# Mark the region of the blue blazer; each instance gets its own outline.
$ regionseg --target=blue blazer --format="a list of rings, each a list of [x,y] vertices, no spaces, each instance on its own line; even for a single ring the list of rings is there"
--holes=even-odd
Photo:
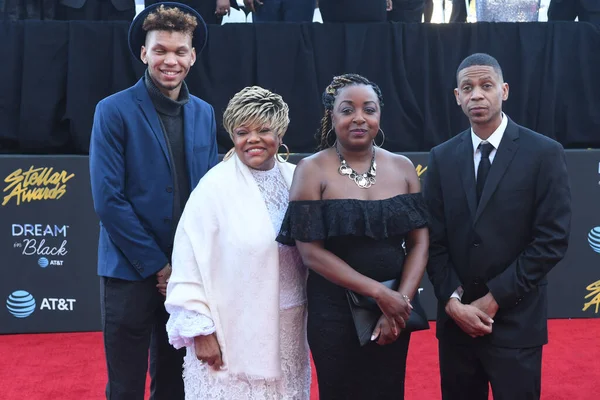
[[[144,279],[157,273],[168,263],[173,243],[173,206],[175,193],[168,148],[158,115],[146,89],[145,82],[141,79],[132,87],[103,99],[96,107],[90,145],[90,170],[92,194],[95,210],[100,220],[100,233],[98,251],[98,275],[133,281]],[[218,162],[215,115],[212,106],[192,95],[183,110],[185,150],[190,187],[192,191],[204,174]]]

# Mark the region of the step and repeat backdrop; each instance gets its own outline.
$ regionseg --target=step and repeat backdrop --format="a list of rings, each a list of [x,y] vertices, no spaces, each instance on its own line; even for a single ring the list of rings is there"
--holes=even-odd
[[[38,157],[4,156],[0,158],[0,254],[1,260],[0,298],[3,304],[0,313],[0,333],[93,331],[100,329],[99,281],[95,273],[97,254],[98,220],[93,210],[87,156]]]
[[[93,210],[87,156],[0,156],[0,308],[0,333],[68,332],[100,330],[99,280],[96,274],[98,226],[98,219]],[[566,258],[549,274],[549,318],[581,318],[600,317],[600,150],[567,151],[567,156],[572,189],[573,210],[571,243]],[[435,318],[435,300],[431,286],[425,276],[420,293],[422,302],[431,320]],[[406,155],[412,160],[421,179],[427,172],[427,153],[412,153]],[[290,158],[295,163],[304,155],[296,154]]]

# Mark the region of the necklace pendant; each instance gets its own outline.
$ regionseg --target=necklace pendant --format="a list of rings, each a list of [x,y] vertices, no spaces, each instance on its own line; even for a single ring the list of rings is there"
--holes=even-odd
[[[346,165],[347,164],[341,164],[338,170],[341,175],[351,175],[353,171],[351,171],[353,170]]]
[[[356,184],[361,188],[367,188],[370,186],[369,183],[368,179],[366,179],[364,175],[359,175],[356,180]]]

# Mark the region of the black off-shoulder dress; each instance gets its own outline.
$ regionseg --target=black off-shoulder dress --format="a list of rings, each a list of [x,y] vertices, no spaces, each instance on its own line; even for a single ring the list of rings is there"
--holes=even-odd
[[[407,232],[427,226],[427,211],[421,193],[398,195],[389,199],[370,201],[351,199],[341,199],[310,201],[291,201],[277,239],[281,244],[294,245],[296,240],[303,242],[323,240],[325,248],[343,260],[354,269],[364,275],[379,281],[390,280],[401,276],[405,259],[404,240]],[[344,289],[310,270],[307,287],[308,305],[308,340],[317,371],[319,390],[321,400],[340,399],[403,399],[406,359],[410,334],[402,333],[397,341],[389,345],[383,346],[373,343],[360,347]]]

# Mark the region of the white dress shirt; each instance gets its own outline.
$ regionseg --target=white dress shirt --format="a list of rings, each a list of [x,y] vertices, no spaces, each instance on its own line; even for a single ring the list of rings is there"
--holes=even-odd
[[[480,161],[481,161],[481,149],[480,151],[479,146],[482,142],[486,142],[492,144],[493,148],[489,156],[490,163],[493,163],[494,158],[498,148],[502,139],[508,123],[508,119],[503,112],[501,124],[490,136],[487,140],[483,140],[476,135],[471,127],[471,134],[472,142],[473,146],[474,156],[475,178],[477,178],[477,173]]]
[[[488,142],[494,147],[489,156],[490,164],[492,164],[496,153],[506,129],[508,123],[508,119],[504,113],[502,113],[502,118],[501,123],[498,127],[487,140],[483,140],[476,135],[471,127],[471,135],[473,147],[473,152],[475,176],[476,180],[479,164],[481,160],[481,151],[478,146],[483,142]],[[456,298],[460,301],[464,292],[462,286],[454,291],[450,298]]]

